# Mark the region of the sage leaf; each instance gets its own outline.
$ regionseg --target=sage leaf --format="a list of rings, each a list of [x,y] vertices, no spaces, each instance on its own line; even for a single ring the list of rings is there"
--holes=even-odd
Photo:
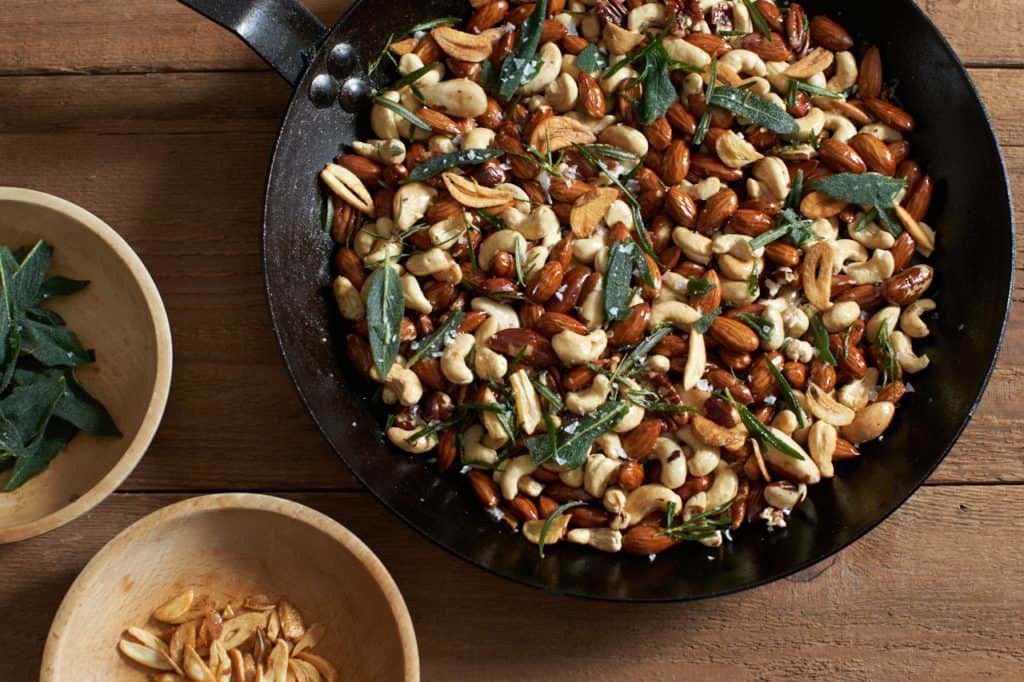
[[[613,377],[616,377],[620,375],[627,376],[632,367],[653,350],[666,336],[672,332],[672,325],[666,325],[656,330],[645,339],[632,349],[627,354],[620,362]]]
[[[713,322],[721,313],[723,309],[719,308],[704,315],[694,322],[692,326],[698,333],[705,334],[708,330]]]
[[[17,322],[17,308],[11,288],[11,276],[7,267],[0,266],[0,392],[6,389],[10,383],[16,368],[20,352],[20,334]]]
[[[42,364],[53,367],[78,367],[95,361],[95,356],[93,352],[84,348],[76,335],[65,327],[37,320],[27,314],[22,320],[20,332],[21,352],[31,355]]]
[[[51,461],[58,455],[77,434],[75,427],[67,422],[53,419],[48,425],[45,431],[34,441],[27,446],[24,451],[15,461],[13,470],[10,478],[5,486],[5,490],[9,491],[17,488],[46,469]]]
[[[99,436],[118,437],[122,436],[109,413],[101,403],[86,390],[78,380],[73,370],[62,370],[35,368],[19,368],[15,373],[15,382],[21,387],[56,378],[64,378],[64,398],[57,406],[54,416],[68,422],[80,430]]]
[[[703,277],[699,278],[692,278],[687,281],[687,294],[693,296],[703,296],[709,293],[715,289],[718,286],[710,281],[706,278]]]
[[[603,70],[607,67],[607,53],[598,48],[595,44],[589,43],[576,57],[573,64],[580,70],[588,73],[592,73]]]
[[[638,250],[634,242],[616,242],[610,247],[606,273],[603,302],[606,318],[613,321],[619,321],[627,318],[630,313],[630,301],[633,291],[631,284],[638,254]]]
[[[63,375],[45,377],[37,382],[14,388],[7,397],[0,400],[0,413],[7,424],[11,426],[23,445],[27,445],[43,432],[57,405],[64,398],[65,382]]]
[[[415,167],[403,182],[408,182],[424,180],[434,176],[452,167],[470,165],[478,165],[490,160],[500,157],[506,153],[503,149],[465,149],[433,157]]]
[[[818,181],[813,184],[814,189],[825,193],[838,200],[862,206],[867,206],[882,209],[893,208],[895,195],[906,186],[906,179],[892,178],[876,173],[855,174],[851,173],[840,173]]]
[[[18,309],[24,310],[40,301],[40,290],[52,260],[52,249],[45,241],[39,241],[33,246],[22,260],[14,277],[13,293]]]
[[[408,366],[411,367],[422,359],[430,359],[440,355],[444,347],[454,339],[458,329],[465,317],[465,313],[461,311],[452,311],[445,320],[432,334],[421,341],[417,340],[410,345],[415,354],[409,359]]]
[[[721,86],[715,88],[708,100],[710,104],[726,109],[751,122],[756,125],[760,125],[774,132],[781,134],[792,134],[799,131],[799,126],[794,118],[782,108],[761,96],[757,94],[744,89],[727,86]]]
[[[503,99],[508,99],[513,96],[517,89],[527,82],[536,69],[535,58],[539,44],[544,21],[548,6],[548,0],[540,0],[536,4],[534,10],[522,25],[515,45],[509,55],[505,58],[498,76],[498,95]]]
[[[644,125],[649,125],[656,119],[664,117],[672,103],[677,99],[678,95],[669,77],[668,62],[669,58],[664,48],[659,41],[647,54],[645,67],[640,79],[643,85],[643,90],[638,113],[640,122]]]
[[[573,470],[583,465],[596,439],[616,426],[629,410],[629,405],[624,401],[610,401],[601,405],[590,414],[580,419],[563,424],[558,430],[553,444],[547,435],[540,435],[526,439],[525,443],[534,463],[538,465],[551,461]]]
[[[398,355],[400,340],[401,325],[405,307],[404,291],[397,275],[389,262],[385,262],[371,277],[368,290],[367,315],[369,337],[374,363],[381,381],[386,378]]]
[[[770,340],[775,325],[769,320],[747,313],[738,313],[739,319],[756,332],[764,340]]]

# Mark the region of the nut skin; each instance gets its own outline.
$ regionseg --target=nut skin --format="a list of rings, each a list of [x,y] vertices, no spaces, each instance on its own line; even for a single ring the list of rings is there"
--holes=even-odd
[[[672,141],[672,129],[666,118],[658,118],[651,123],[644,126],[642,131],[652,149],[662,151],[668,148]],[[666,180],[667,184],[672,181]]]
[[[815,358],[812,362],[810,368],[809,381],[817,385],[824,391],[828,393],[832,391],[836,384],[836,372],[834,367],[826,363],[819,358]]]
[[[861,133],[850,139],[849,144],[860,156],[870,170],[886,175],[891,176],[895,174],[896,164],[892,153],[889,147],[875,136]]]
[[[585,365],[579,365],[568,372],[563,376],[562,387],[567,391],[577,391],[581,390],[590,384],[597,375],[596,371]]]
[[[799,249],[791,245],[780,242],[774,242],[769,244],[765,248],[765,257],[770,261],[780,266],[795,267],[800,263],[801,257]]]
[[[697,122],[693,115],[679,102],[673,102],[666,113],[666,119],[672,128],[683,136],[692,137],[696,131]]]
[[[585,528],[596,528],[608,526],[611,519],[609,513],[602,509],[591,506],[584,506],[580,507],[576,507],[570,510],[570,524],[576,527]]]
[[[564,275],[561,264],[555,260],[547,263],[537,272],[533,276],[528,284],[526,292],[527,298],[535,303],[542,305],[550,299],[562,284]]]
[[[661,419],[646,419],[635,428],[624,435],[621,440],[622,446],[628,457],[638,460],[646,456],[653,448],[657,439],[662,433],[664,429],[664,425]]]
[[[569,331],[576,334],[585,335],[587,332],[586,326],[581,322],[572,316],[556,312],[546,311],[540,317],[535,325],[536,331],[544,336],[549,338],[564,331]]]
[[[913,255],[916,249],[916,244],[913,238],[908,232],[904,231],[897,237],[894,245],[890,251],[893,258],[894,266],[894,273],[900,273],[908,266]]]
[[[680,487],[674,490],[684,501],[701,492],[705,492],[711,487],[711,476],[706,475],[698,477],[691,477]]]
[[[773,222],[772,217],[766,213],[754,209],[744,208],[739,208],[729,220],[729,226],[738,233],[749,236],[757,236],[771,229]],[[780,243],[774,241],[769,246]],[[782,246],[788,246],[784,244],[780,244]]]
[[[800,55],[806,52],[809,46],[810,34],[807,29],[806,13],[801,5],[794,3],[790,5],[790,10],[786,15],[784,23],[785,34],[788,42],[791,48],[796,54]]]
[[[862,100],[867,109],[882,122],[898,130],[905,132],[913,131],[916,125],[915,120],[909,113],[892,103],[878,98],[866,98]]]
[[[467,478],[471,488],[481,503],[487,508],[493,508],[497,506],[500,499],[499,489],[496,483],[484,472],[478,469],[473,469],[467,473]]]
[[[681,188],[677,186],[674,186],[669,188],[666,194],[664,206],[666,211],[675,223],[684,227],[693,228],[696,224],[698,208],[694,199]]]
[[[772,31],[782,33],[784,29],[784,19],[782,14],[778,7],[773,3],[766,0],[758,0],[754,4]]]
[[[684,37],[685,41],[699,48],[710,55],[720,57],[732,50],[732,47],[724,37],[708,33],[692,33]]]
[[[722,369],[712,369],[707,374],[707,379],[718,391],[728,391],[733,398],[742,404],[749,405],[754,402],[754,397],[751,390],[739,379],[726,370]]]
[[[721,228],[738,210],[738,198],[735,192],[729,188],[724,188],[706,202],[699,214],[696,223],[697,230],[704,234],[709,234]]]
[[[867,171],[868,167],[861,155],[850,145],[833,138],[829,138],[821,142],[819,152],[821,160],[828,166],[837,172],[859,174]]]
[[[514,515],[522,521],[539,520],[539,514],[536,505],[524,495],[520,494],[507,503]]]
[[[335,159],[336,163],[350,171],[358,177],[365,185],[370,186],[375,185],[380,181],[383,168],[381,165],[365,157],[355,154],[343,154]]]
[[[672,140],[665,150],[661,161],[662,179],[667,185],[676,185],[684,180],[689,173],[690,165],[690,152],[689,145],[682,140]],[[658,119],[663,121],[666,119]]]
[[[905,200],[905,207],[908,212],[915,220],[920,221],[924,219],[927,214],[931,204],[933,189],[933,182],[931,176],[926,175],[917,182]]]
[[[858,95],[863,98],[877,98],[881,96],[884,79],[882,63],[880,52],[876,46],[870,46],[862,58],[858,73]]]
[[[657,526],[649,525],[638,525],[628,529],[623,535],[622,542],[622,551],[628,554],[640,556],[647,556],[660,553],[675,545],[677,541],[668,536],[659,534],[663,529]]]
[[[502,330],[494,334],[488,341],[489,348],[494,351],[511,357],[515,357],[522,353],[520,364],[536,367],[554,367],[558,365],[558,358],[549,341],[534,330],[519,328],[512,328]]]
[[[457,438],[457,431],[455,427],[449,427],[441,432],[438,443],[436,469],[439,473],[443,473],[451,467],[455,460],[458,453]]]
[[[854,45],[854,40],[850,33],[834,20],[819,15],[810,20],[810,33],[812,41],[830,50],[837,51],[845,51],[851,49]]]
[[[576,305],[585,282],[590,273],[588,268],[581,266],[577,266],[568,270],[563,277],[563,284],[555,294],[547,301],[546,306],[547,311],[568,314]]]
[[[724,347],[738,352],[754,352],[760,345],[760,341],[757,335],[752,329],[742,322],[728,317],[720,316],[713,321],[709,330],[711,336]]]
[[[690,161],[690,170],[692,174],[699,178],[716,177],[727,183],[736,182],[742,179],[744,174],[742,169],[734,169],[727,166],[716,157],[710,154],[702,153],[692,154]]]

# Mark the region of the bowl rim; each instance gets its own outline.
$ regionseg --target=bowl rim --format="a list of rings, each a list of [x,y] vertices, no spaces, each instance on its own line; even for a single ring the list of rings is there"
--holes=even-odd
[[[333,518],[293,500],[257,493],[219,493],[189,498],[156,510],[142,517],[121,531],[93,556],[72,584],[59,606],[47,637],[40,672],[40,682],[57,682],[55,667],[60,645],[69,622],[82,597],[93,589],[99,576],[128,549],[137,537],[171,521],[185,519],[210,511],[233,510],[268,512],[302,523],[326,535],[349,551],[366,569],[382,591],[398,628],[404,661],[405,681],[415,682],[420,679],[418,647],[410,614],[398,586],[382,562],[361,539]]]
[[[169,321],[164,304],[153,278],[140,258],[126,241],[109,225],[91,212],[65,199],[40,191],[24,188],[0,186],[0,202],[13,201],[54,210],[72,219],[99,237],[128,268],[142,293],[155,330],[157,363],[154,388],[142,423],[123,453],[110,471],[87,491],[75,500],[57,510],[32,521],[0,529],[0,544],[11,543],[37,536],[55,529],[77,518],[92,509],[116,490],[135,468],[152,442],[163,416],[169,396],[173,361],[172,338]]]

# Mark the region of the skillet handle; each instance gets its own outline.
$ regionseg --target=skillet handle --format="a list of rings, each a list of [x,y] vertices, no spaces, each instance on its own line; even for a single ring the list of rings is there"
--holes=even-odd
[[[237,35],[293,86],[297,86],[308,64],[328,34],[330,30],[298,0],[179,0],[186,5]]]

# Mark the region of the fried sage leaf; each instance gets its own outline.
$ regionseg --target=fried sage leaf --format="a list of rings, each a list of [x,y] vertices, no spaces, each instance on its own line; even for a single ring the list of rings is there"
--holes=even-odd
[[[500,157],[506,153],[504,150],[494,149],[465,149],[433,157],[422,163],[418,164],[403,182],[410,182],[428,179],[452,167],[471,165],[478,165],[490,160]]]
[[[548,5],[548,0],[540,0],[536,4],[534,10],[521,27],[516,43],[511,53],[505,58],[498,76],[498,95],[503,99],[510,99],[518,88],[525,84],[535,72],[537,67],[535,60]]]
[[[813,184],[814,189],[823,192],[836,199],[854,204],[884,209],[893,208],[895,195],[906,186],[906,180],[898,178],[890,178],[877,173],[840,173],[818,181]]]
[[[629,405],[624,401],[611,401],[605,403],[585,417],[562,425],[558,430],[553,444],[547,435],[536,436],[526,439],[526,445],[535,464],[539,465],[552,460],[557,464],[573,469],[583,465],[596,439],[616,426],[629,410]]]
[[[709,99],[711,104],[728,110],[747,120],[780,134],[793,134],[799,131],[799,126],[794,118],[783,109],[760,95],[741,88],[726,86],[721,86],[715,88]]]
[[[388,262],[375,271],[369,282],[368,296],[366,308],[370,343],[375,367],[382,381],[386,378],[398,355],[402,319],[405,307],[404,291],[398,276]]]

